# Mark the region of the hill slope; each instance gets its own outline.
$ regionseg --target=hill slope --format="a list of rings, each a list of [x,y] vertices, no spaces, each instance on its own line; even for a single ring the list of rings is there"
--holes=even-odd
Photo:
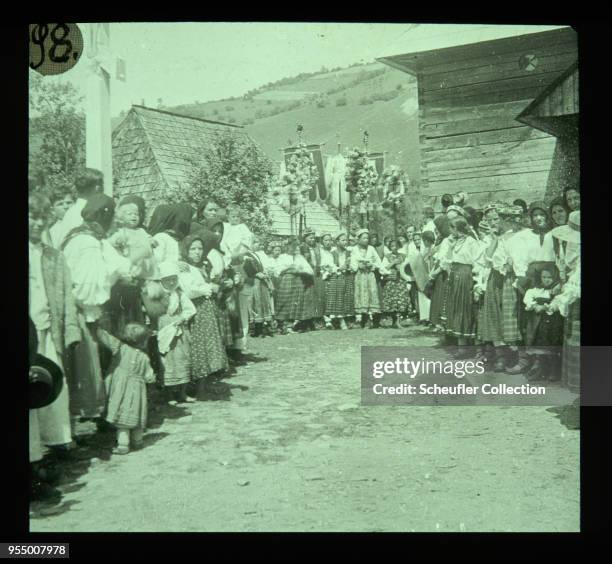
[[[344,150],[347,146],[361,145],[365,129],[370,135],[370,151],[386,151],[386,163],[402,165],[412,180],[419,180],[419,166],[416,80],[406,74],[377,63],[284,79],[272,85],[267,85],[241,98],[163,108],[181,114],[243,125],[272,161],[281,161],[279,149],[296,141],[296,124],[304,125],[304,140],[309,143],[325,143],[324,154],[336,154],[338,141]]]

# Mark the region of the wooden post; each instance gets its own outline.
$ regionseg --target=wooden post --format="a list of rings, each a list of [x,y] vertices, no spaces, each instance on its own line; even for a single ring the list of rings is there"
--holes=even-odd
[[[88,25],[88,40],[89,75],[87,80],[86,115],[86,166],[101,171],[104,177],[104,193],[112,197],[113,193],[112,162],[112,153],[110,105],[110,77],[108,69],[104,69],[101,63],[106,59],[107,66],[110,60],[110,27],[108,23],[97,23]]]
[[[393,211],[394,231],[394,236],[396,242],[398,238],[397,212],[397,204],[394,200],[393,205]]]

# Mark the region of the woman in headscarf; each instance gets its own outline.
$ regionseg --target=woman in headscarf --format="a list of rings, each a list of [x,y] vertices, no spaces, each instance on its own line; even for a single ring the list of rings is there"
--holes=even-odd
[[[381,290],[375,272],[380,270],[382,266],[378,253],[369,243],[369,231],[361,228],[356,234],[357,244],[351,253],[350,260],[350,268],[355,275],[354,280],[354,288],[356,321],[360,323],[362,328],[366,326],[369,318],[369,327],[376,327],[381,309]]]
[[[544,266],[554,266],[555,261],[554,248],[549,226],[548,207],[542,202],[533,202],[529,208],[529,215],[531,223],[531,228],[520,231],[513,239],[515,255],[512,259],[514,271],[517,277],[516,284],[519,295],[519,301],[517,310],[519,331],[524,342],[525,321],[524,296],[526,291],[536,283],[536,273]],[[519,351],[518,363],[505,371],[510,374],[517,374],[525,372],[530,366],[530,358],[522,347]]]
[[[112,287],[118,279],[132,280],[133,275],[139,274],[139,268],[133,268],[130,259],[124,257],[105,239],[112,222],[114,213],[114,201],[104,194],[96,194],[90,197],[82,211],[83,224],[71,230],[64,240],[62,248],[71,273],[73,285],[73,293],[77,307],[77,318],[83,337],[82,342],[69,352],[70,357],[67,362],[67,377],[69,384],[71,413],[75,416],[92,418],[101,416],[105,403],[105,396],[97,337],[97,327],[102,317],[102,306],[109,300]]]
[[[336,236],[336,248],[331,251],[334,266],[330,273],[326,294],[326,312],[332,319],[338,319],[339,323],[340,329],[344,330],[348,329],[346,319],[354,315],[354,275],[350,268],[350,253],[347,249],[348,240],[346,233],[341,233]]]
[[[562,359],[562,381],[572,392],[579,393],[580,389],[580,309],[581,287],[581,249],[580,226],[580,211],[575,211],[569,214],[568,225],[555,228],[550,234],[561,243],[556,247],[562,251],[556,263],[562,265],[562,283],[561,292],[555,297],[550,305],[550,311],[559,311],[565,319],[564,326],[564,335]]]
[[[243,281],[240,272],[232,266],[221,246],[224,228],[222,220],[218,218],[211,218],[204,221],[203,230],[210,235],[206,239],[205,251],[207,260],[211,263],[211,281],[220,285],[220,290],[217,301],[221,311],[221,332],[227,347],[227,352],[232,362],[242,362],[242,352],[245,347],[245,334],[248,330],[248,323],[245,330],[241,321],[239,291]]]
[[[446,330],[448,335],[457,338],[458,350],[458,355],[464,357],[469,353],[460,349],[476,336],[476,321],[473,292],[474,288],[473,278],[482,266],[484,250],[482,244],[471,235],[468,223],[463,217],[456,217],[450,221],[451,241],[446,256],[441,258],[442,267],[448,271],[447,294],[447,321]]]
[[[306,292],[307,286],[313,287],[314,272],[311,266],[301,252],[299,242],[294,239],[287,244],[287,253],[281,254],[277,263],[277,269],[280,279],[276,307],[276,318],[282,323],[281,334],[293,333],[300,322],[312,319],[315,313],[314,298],[313,293]]]
[[[191,359],[191,371],[192,381],[198,382],[198,392],[202,392],[207,377],[217,374],[229,368],[228,359],[218,323],[215,301],[219,286],[211,282],[205,254],[213,247],[215,235],[209,232],[200,231],[184,238],[181,247],[183,261],[180,265],[179,284],[196,308],[196,313],[191,323],[191,345],[190,349]]]
[[[120,201],[115,214],[112,230],[108,240],[122,255],[130,259],[132,263],[141,266],[141,275],[131,281],[118,281],[112,288],[110,301],[107,306],[110,320],[110,332],[117,337],[123,334],[124,327],[130,322],[145,323],[141,296],[144,280],[153,272],[153,239],[142,227],[146,214],[145,202],[141,197],[134,195],[128,195]]]
[[[492,259],[500,240],[500,204],[494,203],[484,207],[483,221],[481,223],[481,240],[484,250],[484,264],[476,284],[480,303],[477,332],[478,340],[482,343],[481,356],[491,359],[494,355],[494,348],[503,344],[502,325],[502,297],[504,277],[500,272],[492,267]]]
[[[433,267],[430,271],[429,276],[432,287],[431,292],[430,315],[430,321],[435,330],[442,331],[446,323],[446,309],[447,281],[448,273],[441,265],[441,258],[445,256],[450,242],[448,238],[450,234],[449,218],[445,214],[435,218],[434,222],[436,230],[436,243],[431,255],[432,257]]]
[[[176,204],[163,204],[156,207],[151,218],[148,231],[155,241],[154,256],[158,263],[167,262],[179,263],[180,257],[180,241],[189,233],[193,211],[191,207],[188,203],[180,203]]]

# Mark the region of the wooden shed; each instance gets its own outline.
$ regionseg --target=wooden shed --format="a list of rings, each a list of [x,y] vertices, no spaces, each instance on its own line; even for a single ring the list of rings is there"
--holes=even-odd
[[[469,194],[469,204],[479,208],[490,200],[523,198],[528,202],[557,194],[567,184],[578,185],[577,125],[578,102],[577,35],[570,27],[469,25],[462,26],[434,25],[418,25],[405,33],[380,61],[418,77],[419,122],[422,194],[426,204],[439,208],[441,194],[464,191]]]

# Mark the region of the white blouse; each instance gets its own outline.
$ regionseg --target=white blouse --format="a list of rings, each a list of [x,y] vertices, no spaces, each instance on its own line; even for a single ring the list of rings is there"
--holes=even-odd
[[[186,263],[189,268],[188,272],[179,272],[179,285],[189,299],[195,299],[203,296],[206,297],[210,297],[212,293],[212,287],[210,283],[206,281],[200,271],[195,267]]]
[[[365,248],[357,245],[351,250],[350,265],[350,269],[356,272],[359,270],[359,262],[365,261],[369,263],[373,269],[380,269],[382,265],[380,258],[375,248],[369,245]]]
[[[177,263],[180,259],[180,250],[178,241],[167,233],[161,232],[152,237],[157,244],[153,250],[154,257],[157,263],[168,262]]]
[[[484,248],[482,243],[472,237],[468,236],[459,240],[450,240],[448,244],[446,256],[441,259],[442,265],[447,268],[453,263],[457,263],[466,265],[470,265],[474,268],[481,268],[483,265],[483,260]]]
[[[283,274],[287,269],[293,266],[296,268],[296,273],[307,274],[314,276],[314,272],[312,268],[305,258],[301,255],[294,256],[287,254],[281,254],[277,260],[278,275]]]
[[[528,268],[531,263],[540,261],[555,262],[555,256],[551,232],[545,234],[543,244],[540,244],[540,235],[534,232],[530,229],[524,229],[510,237],[505,241],[505,245],[507,253],[511,261],[514,272],[517,277],[525,276]]]
[[[67,243],[64,253],[70,271],[73,284],[73,292],[76,303],[83,311],[87,321],[96,321],[101,315],[101,306],[110,299],[110,291],[115,282],[122,276],[126,277],[130,276],[131,261],[127,258],[120,255],[112,245],[105,240],[99,240],[92,236],[85,233],[74,237]]]

